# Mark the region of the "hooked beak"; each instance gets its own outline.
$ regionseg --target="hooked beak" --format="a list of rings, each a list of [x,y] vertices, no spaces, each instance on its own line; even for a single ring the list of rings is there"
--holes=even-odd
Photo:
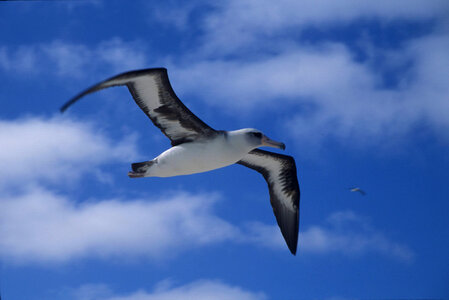
[[[262,138],[262,145],[264,146],[278,148],[284,150],[285,150],[286,147],[284,143],[279,142],[272,140],[266,136],[264,135]]]

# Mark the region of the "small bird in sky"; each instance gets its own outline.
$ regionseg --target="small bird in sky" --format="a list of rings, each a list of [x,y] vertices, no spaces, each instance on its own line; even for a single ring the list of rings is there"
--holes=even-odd
[[[361,189],[358,187],[352,187],[348,189],[352,192],[358,192],[362,195],[366,195],[366,192]]]
[[[61,107],[61,113],[85,95],[110,87],[119,86],[126,86],[137,104],[156,126],[170,139],[172,147],[165,151],[155,158],[148,161],[131,164],[132,171],[127,174],[131,178],[154,177],[167,177],[205,172],[234,164],[239,164],[252,169],[262,174],[268,184],[270,200],[278,225],[291,253],[296,255],[299,226],[299,202],[300,194],[295,161],[293,157],[258,149],[262,146],[272,147],[285,150],[285,144],[271,139],[257,129],[249,128],[231,131],[215,130],[202,121],[187,108],[178,98],[172,88],[165,68],[155,68],[125,72],[97,84],[80,93]]]

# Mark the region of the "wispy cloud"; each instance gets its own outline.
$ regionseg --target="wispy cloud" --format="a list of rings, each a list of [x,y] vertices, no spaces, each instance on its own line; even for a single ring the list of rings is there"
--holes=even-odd
[[[37,62],[36,60],[37,58],[32,48],[30,47],[22,46],[18,47],[13,51],[8,47],[4,46],[0,46],[0,68],[7,72],[14,72],[18,71],[22,73],[33,72]]]
[[[199,280],[183,285],[175,286],[167,281],[157,284],[153,291],[140,290],[130,294],[124,295],[114,295],[113,291],[104,285],[86,285],[74,290],[65,292],[63,296],[67,299],[80,300],[169,300],[173,299],[186,300],[188,299],[203,300],[215,299],[220,300],[262,300],[267,299],[266,295],[261,292],[248,290],[238,286],[231,285],[215,280]]]
[[[351,211],[342,211],[331,214],[322,225],[312,225],[300,232],[299,245],[299,253],[302,255],[319,255],[340,254],[352,257],[372,254],[392,257],[407,263],[412,262],[414,258],[414,252],[407,246],[399,242],[394,241],[385,234],[375,229],[366,217],[363,217]],[[279,248],[284,247],[284,243],[277,227],[259,223],[255,223],[250,225],[249,229],[251,241],[266,246],[273,248]]]
[[[170,0],[162,2],[155,3],[149,2],[145,3],[148,7],[149,12],[150,10],[151,21],[157,20],[161,24],[165,25],[167,27],[173,27],[178,30],[183,31],[187,31],[190,27],[190,23],[194,20],[193,13],[198,10],[202,9],[207,3],[203,0],[194,0],[186,2],[187,1],[182,2]]]
[[[261,1],[240,1],[236,0],[216,2],[212,4],[206,1],[198,0],[181,6],[177,3],[157,7],[150,10],[152,17],[167,26],[172,26],[181,30],[191,27],[196,27],[202,35],[196,43],[198,53],[214,59],[234,57],[242,57],[247,60],[259,56],[264,53],[273,53],[287,46],[297,44],[297,39],[304,30],[311,28],[329,29],[347,25],[362,20],[374,20],[386,25],[399,21],[415,22],[444,19],[449,8],[448,2],[443,0],[383,1],[362,2],[354,0],[345,0],[341,1],[323,0],[319,2],[308,0],[283,0],[274,2],[265,0]],[[190,18],[193,11],[203,11],[197,15],[197,19]]]
[[[120,72],[131,69],[142,68],[146,66],[148,62],[146,52],[147,50],[142,43],[136,41],[130,42],[126,42],[119,38],[114,38],[109,40],[105,40],[92,47],[81,44],[59,40],[55,40],[45,43],[25,45],[15,47],[0,46],[0,68],[12,75],[18,74],[22,75],[26,73],[29,75],[45,73],[46,75],[61,76],[68,78],[86,78],[89,74],[97,72],[97,73],[106,72],[107,74]]]
[[[382,233],[374,229],[368,220],[350,211],[344,211],[342,212],[337,212],[329,216],[325,226],[310,226],[301,236],[301,248],[304,253],[324,254],[335,253],[341,253],[350,256],[358,256],[369,253],[380,254],[393,257],[406,262],[411,262],[414,258],[414,253],[410,248],[398,242],[392,240]]]
[[[273,2],[268,0],[260,1],[251,0],[247,1],[232,0],[217,3],[206,17],[201,22],[201,28],[204,33],[201,47],[204,52],[212,56],[228,54],[237,55],[239,51],[250,49],[255,50],[270,49],[271,45],[266,41],[273,38],[276,43],[290,39],[292,33],[296,34],[311,26],[326,28],[347,24],[361,19],[370,20],[374,19],[386,22],[396,20],[418,21],[445,16],[449,5],[443,0],[426,1],[422,0],[404,1],[376,1],[362,2],[354,0],[335,1],[325,0],[319,2],[308,0],[297,1],[293,0],[284,0]],[[198,5],[205,5],[198,1]]]

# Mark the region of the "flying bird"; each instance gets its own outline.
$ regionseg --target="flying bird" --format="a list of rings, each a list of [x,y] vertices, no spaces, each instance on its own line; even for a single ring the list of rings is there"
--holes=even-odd
[[[366,195],[366,192],[361,189],[358,187],[352,187],[348,189],[352,192],[358,192],[362,195],[364,195],[362,196]]]
[[[207,125],[189,110],[178,98],[172,88],[165,68],[153,68],[126,72],[108,79],[93,86],[82,92],[70,100],[61,107],[61,113],[85,95],[110,87],[119,86],[126,86],[137,104],[150,119],[171,142],[171,147],[152,160],[132,164],[128,176],[132,178],[151,177],[167,177],[205,172],[234,164],[239,164],[261,173],[267,182],[270,196],[270,200],[278,225],[291,253],[296,254],[298,237],[299,217],[299,203],[300,193],[295,162],[293,157],[258,149],[261,145],[285,150],[285,144],[271,139],[257,129],[249,128],[231,131],[216,130]]]

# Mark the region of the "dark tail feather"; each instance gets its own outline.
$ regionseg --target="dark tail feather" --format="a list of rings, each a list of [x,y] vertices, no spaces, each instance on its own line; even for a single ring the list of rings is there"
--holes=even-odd
[[[137,163],[133,163],[131,166],[133,171],[137,173],[145,173],[154,163],[154,161],[152,160],[150,161],[141,162]]]

